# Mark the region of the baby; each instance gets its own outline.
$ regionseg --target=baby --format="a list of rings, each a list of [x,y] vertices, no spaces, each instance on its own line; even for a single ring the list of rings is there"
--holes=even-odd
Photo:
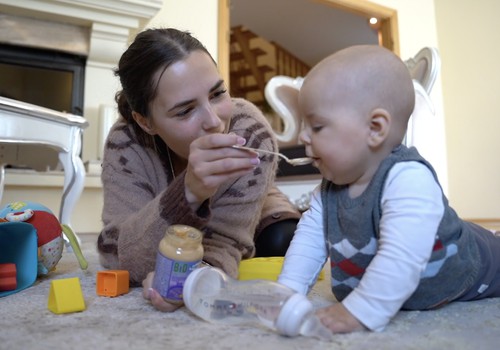
[[[433,309],[455,300],[465,301],[500,296],[500,236],[472,223],[461,220],[449,205],[433,168],[414,148],[408,148],[401,144],[415,103],[414,88],[407,67],[395,54],[379,46],[363,45],[346,48],[328,57],[315,66],[306,77],[299,94],[299,103],[305,126],[300,136],[308,155],[314,159],[314,166],[320,170],[324,180],[314,193],[308,211],[303,214],[288,252],[278,281],[302,293],[307,293],[314,284],[325,262],[330,258],[332,291],[339,302],[316,312],[323,323],[334,332],[349,332],[365,329],[381,332],[400,309],[413,310]]]

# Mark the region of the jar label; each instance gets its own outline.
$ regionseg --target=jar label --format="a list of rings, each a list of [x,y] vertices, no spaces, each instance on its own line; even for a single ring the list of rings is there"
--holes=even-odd
[[[181,302],[183,299],[182,295],[184,283],[189,273],[199,266],[201,260],[188,262],[171,259],[158,252],[156,261],[155,274],[153,282],[153,288],[165,299],[176,302]]]

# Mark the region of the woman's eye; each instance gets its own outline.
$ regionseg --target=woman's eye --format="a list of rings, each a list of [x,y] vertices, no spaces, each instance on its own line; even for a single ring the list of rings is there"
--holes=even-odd
[[[183,117],[187,115],[191,112],[193,108],[187,108],[182,110],[181,110],[176,113],[175,116],[179,117]]]
[[[222,90],[218,90],[214,92],[212,96],[214,97],[212,98],[216,98],[222,95],[224,95],[227,91],[227,89],[220,89]]]

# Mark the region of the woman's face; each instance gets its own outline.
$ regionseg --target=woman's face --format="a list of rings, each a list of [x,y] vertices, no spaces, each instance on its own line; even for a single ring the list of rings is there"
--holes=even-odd
[[[158,83],[157,95],[150,105],[151,114],[150,123],[148,132],[161,138],[172,151],[182,158],[187,159],[189,154],[189,147],[192,141],[204,135],[214,133],[221,133],[227,130],[232,113],[232,101],[220,76],[216,66],[208,54],[202,51],[194,51],[185,59],[172,64],[165,70]],[[155,82],[163,70],[159,70],[156,74]]]

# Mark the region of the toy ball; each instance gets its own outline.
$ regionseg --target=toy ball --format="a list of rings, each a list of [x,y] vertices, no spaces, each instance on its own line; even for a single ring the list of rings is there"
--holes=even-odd
[[[36,229],[38,250],[38,275],[45,275],[54,269],[61,258],[64,244],[63,233],[68,237],[72,246],[77,248],[79,254],[81,255],[80,249],[76,241],[76,238],[70,228],[60,224],[57,218],[50,209],[38,203],[26,201],[19,201],[10,203],[0,210],[0,220],[10,222],[23,222],[31,224]],[[77,257],[80,259],[77,253]]]

